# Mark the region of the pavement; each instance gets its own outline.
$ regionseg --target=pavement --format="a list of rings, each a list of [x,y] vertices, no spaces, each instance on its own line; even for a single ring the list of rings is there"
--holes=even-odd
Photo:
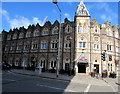
[[[105,79],[101,78],[97,79],[98,78],[94,78],[90,76],[83,74],[76,74],[75,76],[71,76],[59,74],[58,78],[57,76],[56,78],[56,73],[52,73],[42,72],[40,75],[38,72],[25,70],[17,69],[13,69],[9,71],[11,72],[25,75],[34,76],[48,78],[52,79],[56,79],[61,80],[68,81],[76,83],[90,84],[93,85],[108,86],[108,85],[115,86],[119,86],[118,79],[119,78],[103,78]]]
[[[54,79],[62,80],[67,81],[71,81],[71,79],[75,76],[62,75],[60,73],[58,77],[56,77],[56,73],[41,72],[43,73],[39,74],[38,72],[25,70],[16,69],[12,69],[12,70],[9,71],[11,72],[25,75],[34,76],[47,78]]]

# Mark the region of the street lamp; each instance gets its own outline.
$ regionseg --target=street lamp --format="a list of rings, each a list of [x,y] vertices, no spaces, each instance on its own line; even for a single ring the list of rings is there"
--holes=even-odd
[[[108,75],[108,57],[107,50],[104,50],[105,54],[105,58],[106,64],[107,75]],[[109,76],[107,76],[107,77],[108,77]]]
[[[56,77],[58,77],[59,73],[59,69],[60,57],[60,43],[61,31],[61,14],[62,14],[61,10],[58,5],[57,2],[58,4],[57,0],[52,0],[53,3],[56,4],[57,7],[60,13],[60,21],[59,32],[58,45],[58,49],[57,62],[57,68],[56,69],[57,73]]]
[[[71,76],[71,69],[72,57],[72,42],[71,44],[72,38],[70,37],[69,41],[70,39],[70,61],[69,72],[69,76]]]

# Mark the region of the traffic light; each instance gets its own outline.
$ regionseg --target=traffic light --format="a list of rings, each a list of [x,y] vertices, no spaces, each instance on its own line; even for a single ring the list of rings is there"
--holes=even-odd
[[[101,57],[104,62],[105,60],[105,52],[103,52],[102,54],[101,52]]]
[[[109,55],[109,61],[112,61],[112,55]]]

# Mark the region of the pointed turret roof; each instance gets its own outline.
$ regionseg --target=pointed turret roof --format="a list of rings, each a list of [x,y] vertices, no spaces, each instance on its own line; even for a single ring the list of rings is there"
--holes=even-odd
[[[90,15],[86,7],[83,2],[82,0],[78,6],[77,13],[76,11],[76,16],[90,16]]]

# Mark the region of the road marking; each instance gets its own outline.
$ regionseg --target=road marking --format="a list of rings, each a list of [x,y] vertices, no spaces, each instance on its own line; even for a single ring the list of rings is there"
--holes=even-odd
[[[54,87],[46,85],[41,85],[37,84],[37,86],[45,87],[55,89],[59,90],[63,90],[63,91],[66,89]],[[71,90],[70,90],[66,90],[68,92],[76,92]]]
[[[118,92],[109,84],[107,85],[112,88],[114,92]]]
[[[16,74],[10,71],[7,72],[14,74],[15,76]]]
[[[47,87],[50,88],[59,90],[63,90],[65,89],[53,87],[52,86],[42,85],[37,84],[37,86]]]
[[[91,86],[91,84],[89,84],[85,90],[84,92],[88,92]]]

